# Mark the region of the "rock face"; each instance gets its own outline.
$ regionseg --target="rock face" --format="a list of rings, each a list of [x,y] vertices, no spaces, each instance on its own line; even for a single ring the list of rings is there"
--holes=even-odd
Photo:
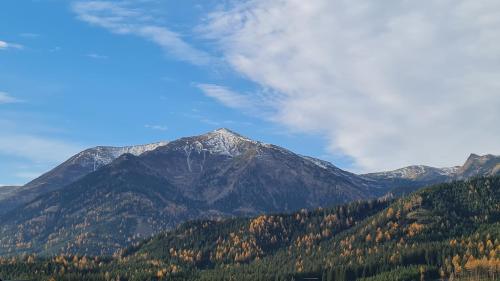
[[[122,147],[109,147],[101,146],[88,149],[77,154],[47,173],[19,188],[15,192],[0,198],[0,215],[5,213],[14,208],[27,203],[42,194],[59,189],[108,164],[122,155],[128,153],[135,155],[139,155],[147,151],[153,150],[160,146],[168,144],[166,142],[160,142],[151,144]]]
[[[180,222],[195,218],[214,217],[242,216],[273,212],[283,212],[329,205],[379,196],[383,192],[373,182],[337,168],[330,164],[316,159],[300,156],[280,147],[251,140],[226,129],[220,129],[203,135],[179,139],[136,156],[129,154],[124,154],[109,164],[56,191],[45,193],[29,203],[4,216],[0,231],[0,254],[19,252],[32,252],[47,253],[66,252],[88,254],[109,254],[135,240],[174,226]]]
[[[459,168],[455,176],[456,179],[464,179],[480,175],[483,176],[497,175],[500,174],[500,156],[491,155],[491,154],[480,156],[475,154],[471,154],[467,160],[464,165]]]

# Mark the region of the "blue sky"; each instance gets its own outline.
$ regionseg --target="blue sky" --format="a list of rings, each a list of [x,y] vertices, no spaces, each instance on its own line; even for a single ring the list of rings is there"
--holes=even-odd
[[[339,167],[360,172],[387,170],[413,164],[422,164],[442,167],[462,164],[470,152],[500,154],[500,94],[500,40],[498,36],[500,4],[497,0],[387,1],[380,3],[370,0],[320,0],[308,1],[286,0],[214,0],[192,1],[154,0],[5,0],[0,3],[0,184],[22,184],[48,170],[78,151],[91,146],[141,144],[199,134],[221,127],[226,127],[252,138],[283,146],[297,152],[331,161]]]
[[[204,95],[197,85],[201,83],[214,83],[228,85],[240,90],[252,89],[252,84],[220,62],[208,65],[198,65],[169,53],[155,43],[133,35],[120,35],[78,19],[73,6],[77,2],[63,1],[21,1],[3,1],[0,5],[0,40],[17,46],[0,51],[0,90],[14,100],[0,104],[0,143],[5,147],[0,150],[0,184],[21,184],[46,171],[80,149],[97,145],[123,145],[147,143],[162,140],[170,140],[185,136],[199,134],[220,127],[227,127],[255,139],[278,144],[304,154],[320,156],[325,155],[323,138],[310,134],[297,134],[265,119],[230,108]],[[193,1],[165,1],[150,8],[160,9],[161,24],[175,29],[187,42],[217,58],[217,50],[210,49],[209,43],[190,38],[194,28],[207,8],[198,5]],[[204,5],[215,1],[203,1]]]

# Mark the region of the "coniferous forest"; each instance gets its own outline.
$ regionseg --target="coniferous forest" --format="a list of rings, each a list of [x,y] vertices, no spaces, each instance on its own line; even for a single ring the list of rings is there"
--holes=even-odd
[[[191,280],[332,280],[498,280],[500,275],[500,177],[482,177],[469,180],[435,185],[418,191],[398,200],[385,199],[358,202],[314,210],[303,210],[290,214],[263,215],[251,218],[238,218],[219,221],[202,220],[185,223],[174,230],[153,237],[116,252],[113,256],[54,256],[48,257],[29,255],[6,257],[0,259],[0,277],[10,280]]]

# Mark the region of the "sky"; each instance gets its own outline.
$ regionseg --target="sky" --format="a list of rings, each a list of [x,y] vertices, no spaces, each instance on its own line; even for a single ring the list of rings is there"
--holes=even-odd
[[[204,133],[224,126],[250,138],[279,145],[299,153],[327,160],[340,167],[355,172],[382,171],[415,164],[443,167],[461,165],[470,153],[500,155],[500,2],[495,0],[386,1],[356,0],[202,0],[198,1],[150,0],[95,1],[75,0],[5,0],[0,2],[0,186],[25,184],[81,150],[98,145],[119,146],[148,143]]]

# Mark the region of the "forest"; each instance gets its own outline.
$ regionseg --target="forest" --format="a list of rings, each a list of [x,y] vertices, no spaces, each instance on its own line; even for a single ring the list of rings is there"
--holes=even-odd
[[[124,280],[128,281],[143,280],[260,280],[264,281],[289,280],[320,280],[325,281],[364,280],[498,280],[500,273],[500,177],[480,177],[469,180],[440,184],[419,190],[403,198],[363,201],[313,210],[303,210],[290,214],[263,215],[251,218],[235,218],[215,221],[201,220],[184,223],[175,229],[153,237],[116,252],[113,256],[86,256],[74,255],[44,256],[26,255],[0,258],[0,278],[10,280],[89,280]]]

